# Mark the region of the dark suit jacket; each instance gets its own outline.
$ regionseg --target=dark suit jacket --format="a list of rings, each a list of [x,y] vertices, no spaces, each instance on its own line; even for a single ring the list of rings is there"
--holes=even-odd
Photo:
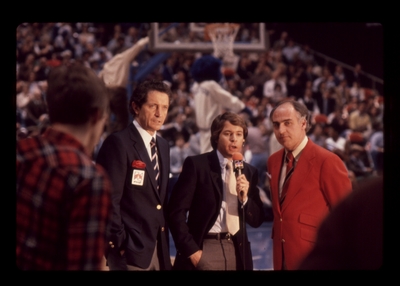
[[[273,245],[273,258],[274,270],[280,270],[282,266],[283,250],[285,255],[285,262],[288,270],[296,269],[301,261],[315,244],[317,230],[321,222],[334,206],[348,195],[352,188],[344,162],[335,154],[317,145],[309,139],[301,154],[290,180],[286,197],[282,204],[279,203],[279,179],[285,152],[283,148],[269,156],[267,168],[270,173],[270,186],[274,220],[272,233]]]
[[[168,206],[168,215],[169,223],[177,251],[174,265],[174,269],[181,270],[193,270],[194,266],[188,257],[198,250],[202,249],[204,235],[207,234],[215,222],[220,212],[223,195],[223,184],[220,165],[216,150],[199,155],[187,157],[184,162],[183,168],[178,180],[173,189]],[[263,207],[257,186],[258,174],[256,169],[252,166],[244,162],[244,168],[242,172],[250,183],[248,195],[248,200],[244,207],[245,219],[246,223],[253,227],[259,227],[265,219]],[[245,261],[245,268],[249,270],[253,269],[252,255],[249,241],[247,237],[246,224],[243,224],[243,211],[239,202],[240,229],[233,239],[236,248],[237,266],[237,270],[242,269]],[[246,247],[243,253],[243,243]]]
[[[166,140],[158,136],[156,141],[157,145],[161,180],[160,185],[160,194],[156,188],[154,171],[144,143],[134,124],[130,123],[126,129],[109,135],[105,140],[100,149],[96,161],[105,168],[113,183],[114,191],[112,195],[113,213],[108,233],[108,244],[106,250],[106,258],[109,251],[116,251],[125,250],[127,264],[145,268],[149,266],[157,239],[160,264],[161,269],[171,269],[171,263],[169,251],[169,238],[168,229],[165,217],[165,208],[167,200],[167,190],[170,164],[169,157],[169,145]],[[139,160],[145,163],[143,186],[132,184],[133,167],[131,163],[135,160]]]

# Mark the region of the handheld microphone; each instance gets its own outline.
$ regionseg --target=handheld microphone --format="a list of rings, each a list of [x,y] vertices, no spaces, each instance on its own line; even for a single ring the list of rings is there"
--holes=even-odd
[[[243,162],[243,155],[240,153],[234,153],[232,157],[233,161],[233,168],[236,176],[237,178],[240,174],[241,176],[241,169],[245,168],[244,167]],[[242,198],[244,194],[242,190],[240,193],[240,194]]]

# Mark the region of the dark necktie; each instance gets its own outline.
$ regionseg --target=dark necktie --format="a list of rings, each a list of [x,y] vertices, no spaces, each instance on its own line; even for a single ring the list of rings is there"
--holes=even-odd
[[[281,197],[280,198],[280,202],[282,203],[286,195],[288,187],[288,181],[293,172],[294,168],[294,157],[292,153],[293,152],[288,152],[286,156],[286,174],[282,189]]]
[[[154,138],[152,138],[150,143],[151,147],[151,160],[153,168],[155,172],[155,178],[157,185],[157,191],[159,188],[159,168],[157,154],[157,149],[156,144]]]

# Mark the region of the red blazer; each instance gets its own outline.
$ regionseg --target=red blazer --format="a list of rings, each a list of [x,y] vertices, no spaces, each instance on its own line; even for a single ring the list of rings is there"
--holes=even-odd
[[[284,147],[271,155],[268,160],[267,165],[269,171],[271,196],[274,217],[272,233],[273,245],[273,256],[274,270],[281,270],[283,253],[285,253],[285,262],[288,270],[295,269],[315,244],[317,230],[321,222],[334,206],[351,192],[352,186],[344,162],[335,154],[317,145],[309,139],[301,154],[290,180],[287,195],[281,207],[279,200],[279,179],[285,151]]]

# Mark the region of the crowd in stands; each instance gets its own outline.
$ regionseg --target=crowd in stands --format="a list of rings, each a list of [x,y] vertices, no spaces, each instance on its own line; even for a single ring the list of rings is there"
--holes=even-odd
[[[360,75],[361,64],[357,64],[352,72],[346,72],[339,63],[333,68],[316,61],[307,44],[301,45],[295,42],[296,35],[290,35],[285,31],[270,31],[270,48],[264,52],[238,52],[239,60],[235,73],[225,74],[221,85],[244,102],[247,107],[241,113],[246,119],[251,127],[251,135],[246,146],[245,159],[250,162],[254,158],[264,161],[273,152],[280,147],[273,135],[269,114],[275,103],[283,99],[292,98],[302,102],[310,109],[312,128],[308,135],[315,142],[340,156],[347,166],[350,176],[355,183],[366,176],[383,173],[383,119],[384,105],[383,96],[376,91],[366,87]],[[97,73],[101,71],[105,63],[117,54],[129,48],[142,38],[147,36],[151,23],[23,23],[16,28],[17,51],[16,74],[16,116],[17,140],[42,132],[49,123],[46,108],[46,76],[53,67],[78,62],[90,67]],[[193,81],[190,74],[190,68],[200,52],[187,52],[172,52],[171,56],[150,73],[147,77],[161,79],[169,83],[173,92],[173,97],[166,123],[160,132],[162,136],[169,140],[171,147],[172,172],[179,174],[181,165],[186,156],[198,153],[198,131],[194,114],[192,87]],[[242,26],[239,37],[249,37],[253,34],[251,26]],[[179,29],[184,27],[179,26],[169,31],[168,36],[179,34]],[[260,181],[261,187],[267,187],[267,182]],[[150,51],[146,51],[148,59],[153,55]]]

